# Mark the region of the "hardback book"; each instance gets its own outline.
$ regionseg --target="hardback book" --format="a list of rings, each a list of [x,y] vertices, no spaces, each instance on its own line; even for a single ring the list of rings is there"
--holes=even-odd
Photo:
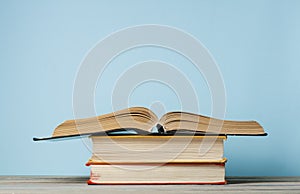
[[[67,120],[56,127],[51,137],[43,138],[34,138],[35,141],[42,140],[88,135],[103,135],[107,134],[112,135],[128,134],[147,135],[151,134],[168,135],[181,135],[179,134],[204,135],[266,135],[261,125],[255,121],[235,121],[223,120],[186,112],[168,112],[159,119],[150,109],[143,107],[133,107],[121,110],[112,113],[106,114],[100,116],[73,120]],[[156,131],[152,130],[156,127]]]
[[[180,163],[184,162],[184,163],[212,162],[223,160],[224,146],[224,142],[227,136],[150,136],[148,135],[142,136],[130,135],[132,136],[91,136],[92,144],[92,151],[93,153],[88,163],[99,164],[107,163],[108,164],[117,164],[132,163],[136,164],[145,163],[161,163],[161,164],[173,162]]]
[[[158,165],[154,163],[128,164],[110,165],[105,163],[101,164],[100,163],[96,164],[91,163],[87,164],[91,166],[91,172],[90,179],[86,182],[89,184],[157,184],[225,184],[225,160],[220,160],[222,161],[211,163],[204,162],[184,163],[186,162],[179,163],[175,163],[175,162]]]

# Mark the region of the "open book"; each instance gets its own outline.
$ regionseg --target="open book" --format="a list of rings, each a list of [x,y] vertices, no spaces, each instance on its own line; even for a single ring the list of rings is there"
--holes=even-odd
[[[131,108],[120,110],[112,113],[106,114],[100,116],[73,120],[67,120],[56,127],[51,137],[45,138],[34,138],[35,141],[41,140],[62,138],[86,135],[118,135],[125,134],[150,135],[148,134],[157,135],[178,135],[182,134],[184,135],[188,134],[201,135],[266,135],[261,125],[255,121],[234,121],[222,120],[187,112],[169,112],[159,118],[150,110],[144,107],[131,107]],[[157,129],[153,131],[156,126]]]

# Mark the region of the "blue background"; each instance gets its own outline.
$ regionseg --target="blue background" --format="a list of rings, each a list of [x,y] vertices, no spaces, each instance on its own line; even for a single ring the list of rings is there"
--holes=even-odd
[[[144,1],[47,1],[0,1],[0,85],[1,89],[0,104],[1,133],[0,138],[0,175],[89,175],[89,168],[83,166],[91,154],[81,140],[36,143],[32,141],[32,136],[49,136],[55,127],[64,120],[73,118],[72,99],[73,85],[80,63],[89,51],[97,42],[116,30],[134,25],[147,24],[162,24],[179,28],[191,34],[201,41],[210,51],[219,65],[225,83],[227,96],[226,119],[254,119],[260,122],[269,134],[269,137],[230,137],[225,145],[225,155],[228,159],[226,175],[249,175],[288,176],[300,175],[300,132],[299,128],[300,102],[300,1],[253,0],[243,1]],[[200,97],[200,113],[209,115],[211,110],[209,92],[202,77],[190,68],[187,61],[183,61],[177,54],[153,48],[136,49],[113,61],[106,75],[99,83],[106,87],[97,87],[96,92],[97,99],[95,103],[98,115],[111,111],[109,91],[111,87],[110,83],[118,73],[139,61],[147,59],[160,59],[175,64],[189,75],[195,86]],[[130,104],[149,106],[155,100],[163,101],[166,111],[178,108],[173,92],[156,83],[138,87],[130,99]],[[154,91],[158,90],[165,94],[158,96]]]

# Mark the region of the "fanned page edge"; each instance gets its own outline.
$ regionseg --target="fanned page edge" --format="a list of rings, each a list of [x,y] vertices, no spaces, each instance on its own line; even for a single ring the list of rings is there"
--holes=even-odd
[[[244,122],[242,121],[236,121],[222,120],[193,113],[187,112],[175,111],[169,112],[165,114],[159,119],[155,113],[149,109],[145,107],[133,107],[97,116],[103,119],[111,117],[115,115],[120,115],[126,113],[145,111],[149,113],[151,118],[154,118],[155,121],[153,126],[158,128],[158,133],[152,133],[151,131],[147,131],[140,129],[135,128],[134,130],[138,132],[134,135],[191,135],[210,136],[214,136],[218,135],[225,136],[227,135],[232,136],[267,136],[268,134],[264,132],[263,128],[258,122],[254,121],[244,121],[247,122],[254,122],[258,124],[261,128],[261,133],[207,133],[207,131],[202,131],[187,129],[167,129],[164,122],[162,122],[168,115],[176,113],[183,113],[189,115],[197,116],[202,117],[209,119],[213,119],[222,121],[227,122]],[[104,135],[102,136],[111,135],[121,135],[119,134],[105,134],[111,130],[104,130],[106,131],[101,131],[90,133],[82,133],[67,135],[53,136],[54,132],[51,137],[41,137],[43,138],[34,137],[33,140],[34,141],[55,140],[54,141],[58,140],[75,139],[93,135]],[[56,127],[54,131],[61,125],[67,121],[66,121]],[[122,129],[111,129],[114,130],[124,130]],[[131,134],[121,134],[124,135],[133,135]],[[69,122],[73,120],[68,120]]]
[[[58,125],[54,130],[51,137],[72,136],[82,135],[105,132],[112,130],[117,130],[125,127],[124,126],[118,127],[113,125],[109,127],[105,127],[108,129],[103,128],[99,128],[99,131],[94,131],[90,132],[82,133],[79,132],[77,126],[80,122],[85,123],[89,123],[88,119],[89,120],[93,120],[95,122],[101,122],[103,121],[104,123],[109,121],[109,119],[116,120],[119,118],[122,119],[123,115],[124,117],[128,117],[131,115],[137,115],[135,114],[141,115],[141,117],[147,118],[151,123],[153,123],[148,126],[153,125],[149,129],[148,133],[151,133],[151,129],[155,126],[158,121],[158,117],[156,116],[154,112],[147,108],[143,107],[130,107],[132,108],[128,108],[109,113],[94,117],[85,118],[81,119],[67,120]],[[69,128],[74,131],[72,132],[67,135],[67,130],[62,127],[69,125]],[[135,128],[134,126],[128,126],[124,128]],[[142,131],[147,131],[142,127],[140,126]],[[143,122],[148,125],[147,122]],[[141,120],[140,123],[143,123]],[[121,124],[123,123],[119,123],[117,124]],[[97,124],[97,128],[98,130],[98,126]],[[91,128],[95,127],[93,126],[94,127],[89,127]]]
[[[265,136],[269,135],[264,131],[264,129],[258,122],[253,120],[249,121],[225,120],[215,118],[198,114],[188,112],[176,111],[172,111],[163,115],[158,122],[158,126],[163,126],[165,133],[167,134],[171,132],[171,134],[176,134],[180,135],[181,132],[185,131],[190,134],[201,135],[201,134],[212,135],[219,135],[240,136]],[[211,120],[216,123],[221,123],[220,127],[224,127],[224,124],[227,125],[230,123],[237,126],[231,127],[236,129],[222,131],[216,132],[210,132],[197,130],[172,128],[168,129],[168,124],[174,122],[172,121],[167,121],[168,117],[172,116],[172,114],[174,114],[191,115],[195,117],[199,117],[199,119]],[[238,124],[242,124],[240,123],[246,123],[250,126],[256,126],[259,131],[258,133],[250,132],[246,133],[242,131],[248,131],[244,129],[238,129]],[[186,121],[184,122],[193,122],[193,121],[184,120]],[[182,119],[177,119],[178,122]],[[200,125],[200,122],[194,122],[195,123],[199,123]],[[207,126],[209,125],[207,124],[203,124]]]

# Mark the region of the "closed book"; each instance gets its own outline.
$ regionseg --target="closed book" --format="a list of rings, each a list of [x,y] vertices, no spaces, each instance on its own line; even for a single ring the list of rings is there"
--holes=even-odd
[[[90,163],[91,170],[91,174],[90,178],[87,183],[90,184],[159,184],[225,184],[225,159],[223,160],[217,161],[209,163],[210,162],[200,162],[187,163],[183,162],[179,163],[174,162],[163,164],[149,163],[129,164],[131,163],[123,164],[108,164],[104,163],[102,164],[98,163],[96,164]]]
[[[95,162],[118,163],[140,163],[142,162],[167,163],[175,161],[178,162],[186,161],[190,162],[197,161],[217,161],[223,159],[224,147],[224,140],[226,140],[226,136],[148,136],[136,136],[91,136],[93,153],[90,160]]]

